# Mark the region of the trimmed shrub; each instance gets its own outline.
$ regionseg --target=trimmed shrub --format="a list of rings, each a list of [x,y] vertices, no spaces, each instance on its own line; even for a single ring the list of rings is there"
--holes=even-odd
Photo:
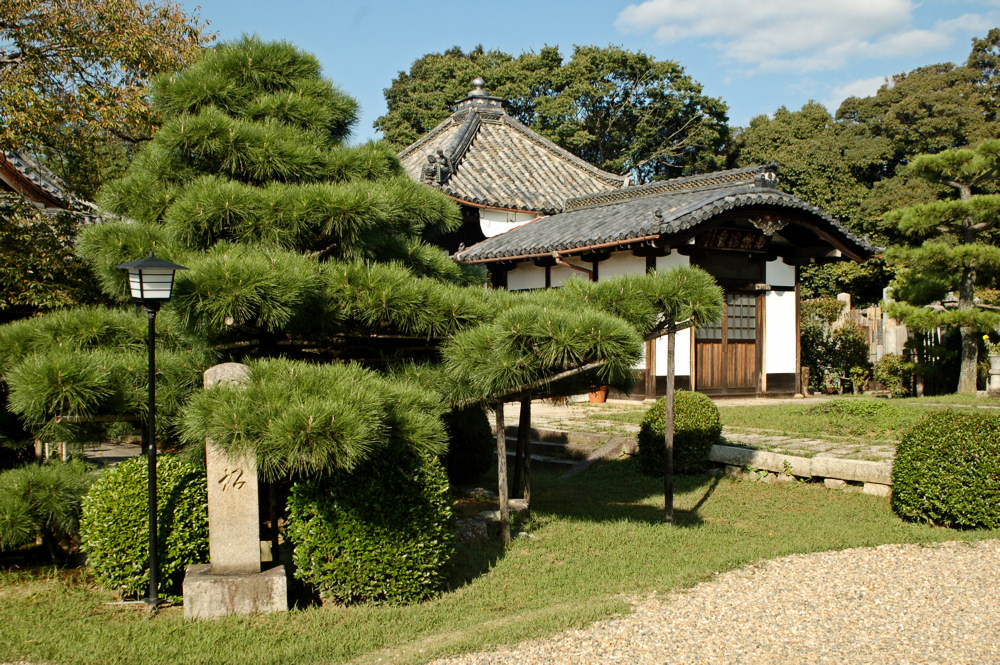
[[[143,595],[149,586],[148,563],[148,481],[146,456],[130,459],[104,471],[84,498],[81,525],[82,547],[101,587],[120,592],[124,598]],[[180,588],[185,568],[190,564],[208,562],[208,523],[206,478],[203,470],[177,457],[161,454],[157,459],[157,521],[159,566],[158,589],[163,595],[175,595]]]
[[[953,527],[1000,527],[1000,416],[949,410],[929,415],[904,434],[898,446],[892,470],[892,507],[897,514],[905,519]]]
[[[722,429],[718,408],[707,396],[701,393],[688,391],[676,391],[674,407],[674,438],[673,467],[676,474],[690,474],[702,472],[708,468],[708,454],[712,446],[719,441]],[[638,440],[640,468],[645,475],[662,476],[664,471],[665,398],[661,398],[650,407],[642,419]]]
[[[915,367],[913,363],[904,360],[901,356],[894,354],[886,354],[874,364],[872,372],[873,379],[893,396],[905,396],[909,391],[909,387]]]
[[[474,482],[492,467],[495,459],[496,439],[485,411],[481,406],[470,406],[451,410],[442,417],[448,434],[449,443],[447,451],[442,459],[450,482],[455,485],[460,485]]]
[[[79,539],[79,526],[82,498],[93,481],[93,476],[81,462],[59,463],[33,464],[0,474],[0,549],[9,549],[33,543],[40,537],[53,560],[59,559],[75,547]]]
[[[415,602],[433,595],[444,584],[443,568],[451,556],[453,540],[449,487],[444,467],[436,457],[419,455],[408,451],[395,451],[377,460],[370,460],[350,473],[339,471],[324,477],[300,480],[293,485],[288,503],[289,513],[288,538],[294,549],[295,577],[316,587],[323,599],[343,603],[372,602]]]

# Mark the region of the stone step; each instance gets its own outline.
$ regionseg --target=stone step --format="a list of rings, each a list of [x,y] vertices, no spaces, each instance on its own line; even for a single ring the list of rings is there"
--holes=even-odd
[[[532,427],[528,429],[530,438],[534,440],[569,444],[571,445],[586,446],[592,449],[600,446],[610,437],[606,434],[600,434],[584,432],[537,428]],[[510,425],[505,428],[507,437],[516,437],[518,426]]]
[[[569,459],[546,456],[547,455],[531,454],[531,467],[533,470],[542,469],[562,473],[568,472],[576,466],[580,460]],[[515,450],[507,449],[508,471],[508,476],[512,475],[512,466],[516,456]]]
[[[586,459],[592,449],[562,443],[547,441],[542,441],[531,439],[529,443],[531,454],[560,459],[577,460]],[[516,451],[516,437],[508,436],[506,439],[507,452]]]

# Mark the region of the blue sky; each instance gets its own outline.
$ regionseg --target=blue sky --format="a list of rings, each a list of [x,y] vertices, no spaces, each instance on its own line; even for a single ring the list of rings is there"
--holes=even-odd
[[[468,50],[478,45],[517,54],[557,45],[568,60],[574,45],[618,45],[662,59],[675,59],[711,94],[729,104],[731,124],[745,126],[755,115],[772,113],[781,106],[795,110],[811,99],[826,104],[832,113],[846,95],[872,95],[887,76],[938,62],[964,62],[973,37],[983,37],[991,27],[1000,25],[1000,0],[650,0],[634,2],[614,0],[401,1],[321,0],[181,0],[188,12],[200,6],[200,15],[221,40],[234,39],[244,33],[289,41],[319,57],[326,75],[361,103],[361,114],[353,135],[356,142],[378,137],[371,124],[386,110],[382,91],[420,56],[455,46]]]

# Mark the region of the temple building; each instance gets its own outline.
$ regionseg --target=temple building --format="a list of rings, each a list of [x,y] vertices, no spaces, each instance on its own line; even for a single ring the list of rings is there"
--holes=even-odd
[[[461,245],[468,246],[528,222],[562,211],[568,199],[627,186],[629,177],[615,175],[598,169],[526,127],[504,111],[503,100],[485,93],[483,79],[475,79],[473,90],[460,102],[452,115],[398,155],[411,178],[442,190],[462,206],[464,222],[461,229],[445,238],[441,244],[453,252]]]
[[[400,155],[411,176],[450,194],[466,208],[478,212],[478,222],[470,212],[454,260],[487,267],[494,285],[512,290],[556,288],[574,276],[594,280],[680,266],[697,266],[712,274],[725,291],[726,305],[722,319],[714,325],[678,333],[675,364],[676,387],[720,395],[785,395],[802,392],[799,322],[799,269],[802,265],[841,260],[867,261],[875,248],[820,209],[779,189],[776,164],[736,169],[629,186],[625,177],[604,173],[552,145],[503,113],[501,100],[487,96],[479,84],[451,117]],[[666,386],[665,338],[649,342],[632,398],[650,398],[663,394]],[[529,153],[527,145],[546,147]],[[499,214],[510,216],[493,225]]]

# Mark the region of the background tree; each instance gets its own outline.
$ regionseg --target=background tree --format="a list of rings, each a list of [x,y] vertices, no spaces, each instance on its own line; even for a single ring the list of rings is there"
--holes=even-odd
[[[62,211],[53,213],[42,212],[29,205],[18,196],[0,198],[0,254],[3,258],[0,271],[0,323],[11,321],[40,311],[76,303],[93,302],[99,295],[85,262],[73,252],[73,244],[79,224],[79,218],[71,212]]]
[[[161,0],[8,0],[0,5],[0,125],[0,146],[19,149],[31,148],[49,158],[48,164],[80,195],[89,198],[101,181],[102,174],[120,167],[119,157],[131,144],[148,139],[157,121],[147,102],[145,85],[158,72],[175,70],[192,60],[209,37],[195,14],[187,15],[177,3]]]
[[[952,188],[954,198],[917,205],[887,214],[886,221],[917,242],[923,241],[919,246],[897,246],[887,251],[887,260],[898,267],[893,296],[898,302],[887,305],[887,312],[913,328],[925,330],[939,327],[959,329],[961,336],[961,364],[958,393],[975,393],[979,336],[984,332],[994,329],[1000,317],[996,311],[985,311],[977,307],[975,290],[978,284],[993,286],[1000,271],[1000,247],[987,243],[988,232],[995,229],[1000,219],[1000,195],[980,193],[986,188],[994,186],[1000,177],[1000,140],[992,139],[972,148],[949,150],[933,155],[923,155],[911,161],[909,168],[914,175]],[[945,306],[948,294],[958,294],[954,307]]]
[[[480,47],[467,54],[455,47],[442,54],[429,54],[416,61],[409,72],[401,72],[385,94],[389,111],[374,124],[398,150],[410,144],[451,114],[454,102],[466,96],[472,78],[483,77],[491,94],[505,98],[510,115],[592,164],[614,173],[631,173],[641,182],[719,168],[728,136],[726,104],[719,99],[703,95],[702,88],[675,61],[658,61],[648,55],[615,47],[576,46],[572,57],[565,63],[557,48],[548,47],[516,57],[497,51],[486,52]]]
[[[819,104],[808,103],[799,111],[778,110],[773,117],[759,116],[735,138],[731,161],[740,166],[772,161],[782,164],[781,188],[826,209],[857,233],[868,234],[876,245],[887,246],[908,241],[894,225],[884,223],[883,216],[888,211],[931,201],[948,194],[948,187],[916,176],[905,167],[915,155],[968,146],[1000,133],[995,103],[996,47],[1000,31],[994,28],[986,38],[975,41],[967,62],[959,66],[948,63],[931,65],[893,76],[871,97],[845,99],[833,119]],[[805,267],[802,272],[803,294],[807,297],[832,297],[845,290],[860,304],[876,302],[893,275],[878,256],[864,265],[844,263]]]

